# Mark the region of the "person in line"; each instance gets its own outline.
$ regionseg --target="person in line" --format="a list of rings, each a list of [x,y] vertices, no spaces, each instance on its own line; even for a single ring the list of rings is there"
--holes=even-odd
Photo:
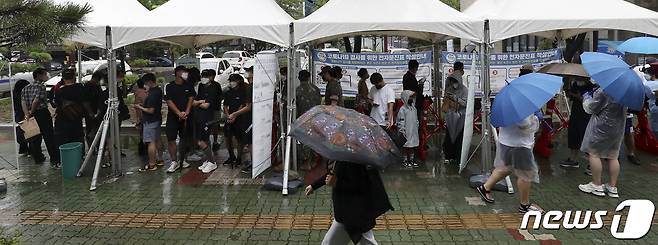
[[[42,68],[38,68],[33,71],[34,82],[24,88],[20,96],[22,101],[23,110],[25,114],[25,120],[34,117],[40,129],[41,135],[33,138],[29,140],[29,145],[33,145],[36,147],[30,147],[31,152],[30,154],[36,162],[42,158],[37,156],[43,156],[41,150],[42,138],[45,142],[48,153],[51,166],[58,169],[60,165],[60,159],[58,147],[54,137],[53,120],[50,112],[48,109],[47,99],[48,95],[44,84],[49,78],[48,71]]]
[[[221,88],[218,83],[211,83],[216,75],[215,70],[204,70],[201,75],[201,80],[198,86],[198,92],[193,104],[195,108],[196,130],[197,128],[198,145],[201,151],[205,152],[206,160],[198,169],[207,174],[217,169],[217,165],[214,161],[213,153],[210,147],[210,129],[207,123],[213,120],[216,107],[219,107],[219,97],[221,93]]]
[[[529,211],[542,211],[540,207],[532,204],[529,199],[532,183],[539,183],[538,166],[532,151],[535,140],[535,134],[539,128],[539,119],[537,115],[531,115],[521,121],[513,125],[500,128],[498,144],[496,148],[496,156],[494,162],[495,169],[489,179],[482,185],[475,188],[484,202],[490,203],[494,203],[494,199],[491,195],[491,191],[496,183],[513,173],[517,178],[517,186],[519,190],[520,202],[518,209],[519,213],[525,213]]]
[[[369,98],[369,89],[366,82],[367,82],[370,76],[367,69],[363,68],[360,68],[357,73],[358,78],[359,76],[358,89],[358,93],[356,97],[356,107],[355,107],[357,111],[363,114],[370,115]]]
[[[398,113],[396,122],[397,128],[405,137],[406,141],[403,147],[403,151],[405,154],[403,164],[404,167],[419,167],[419,163],[414,155],[419,145],[419,136],[418,131],[419,123],[416,109],[414,105],[415,99],[415,92],[409,90],[405,90],[400,94],[404,105],[400,109]]]
[[[378,125],[382,126],[386,130],[390,130],[394,125],[394,115],[395,93],[392,87],[387,85],[380,73],[373,73],[370,77],[370,81],[374,86],[370,90],[369,94],[372,105],[372,110],[370,115]]]
[[[151,73],[146,73],[141,79],[143,82],[144,89],[146,90],[147,95],[142,103],[134,105],[135,109],[142,113],[141,119],[142,121],[142,140],[147,146],[148,158],[148,162],[144,167],[139,169],[140,172],[153,171],[164,165],[162,154],[160,137],[161,133],[162,117],[161,113],[163,97],[162,91],[156,84],[156,79],[155,75]]]
[[[410,60],[408,63],[408,70],[403,77],[403,90],[407,90],[415,92],[416,96],[416,100],[414,106],[416,107],[417,115],[418,119],[421,119],[423,114],[424,98],[423,94],[424,90],[424,85],[425,79],[421,79],[419,82],[416,77],[419,67],[419,62],[416,60]]]
[[[626,114],[625,128],[624,135],[624,139],[623,139],[626,150],[626,157],[628,161],[632,164],[637,165],[641,164],[640,160],[636,156],[636,150],[634,136],[634,128],[633,123],[634,115],[640,112],[629,110]]]
[[[93,73],[90,81],[88,81],[84,84],[85,92],[89,99],[90,114],[85,120],[85,133],[87,145],[90,147],[102,123],[106,111],[105,108],[105,103],[106,99],[103,95],[103,90],[101,84],[106,78],[106,74],[101,71],[97,71]]]
[[[246,77],[247,83],[244,83],[244,99],[241,106],[239,110],[229,115],[228,119],[237,122],[238,127],[240,130],[240,135],[239,140],[241,144],[239,148],[240,151],[246,151],[247,155],[251,153],[252,137],[252,127],[253,119],[252,115],[253,73],[253,65],[245,70]],[[241,168],[241,173],[250,173],[252,169],[251,157],[250,160],[245,166]]]
[[[327,66],[322,68],[321,75],[326,82],[327,82],[326,86],[325,95],[325,105],[331,105],[331,96],[336,96],[338,99],[338,106],[344,107],[344,103],[343,99],[342,88],[340,81],[338,78],[339,75],[342,76],[342,70],[340,67],[336,67],[332,68]]]
[[[168,113],[165,131],[167,136],[170,158],[172,161],[167,170],[168,173],[172,173],[178,170],[181,166],[180,162],[182,163],[182,167],[187,168],[191,166],[185,159],[190,147],[190,129],[192,122],[188,119],[191,111],[192,105],[195,95],[194,89],[186,82],[189,77],[187,69],[183,66],[179,66],[175,68],[175,80],[166,85],[164,98],[168,107]],[[178,138],[181,145],[177,146],[177,138]]]
[[[650,89],[653,89],[653,92],[656,98],[652,98],[649,102],[649,106],[650,126],[652,131],[654,135],[654,139],[658,140],[658,87],[650,87]],[[648,81],[654,83],[658,80],[658,63],[652,63],[647,71],[649,75]]]
[[[618,157],[624,135],[626,113],[627,109],[622,105],[616,102],[601,89],[597,89],[593,94],[588,93],[584,95],[583,107],[586,112],[592,115],[588,124],[583,142],[580,150],[589,154],[589,163],[592,173],[592,181],[586,184],[579,185],[578,188],[583,192],[592,194],[598,196],[605,196],[606,191],[610,197],[618,198],[619,194],[617,186],[617,181],[620,169]],[[606,160],[609,165],[609,170],[610,178],[609,183],[604,185],[602,182],[602,160]]]
[[[374,245],[378,244],[375,239],[372,229],[376,226],[376,218],[393,209],[390,202],[378,170],[372,167],[348,162],[335,162],[333,171],[318,179],[313,183],[305,188],[305,195],[308,196],[318,189],[325,185],[332,187],[332,202],[334,213],[334,218],[331,226],[322,241],[321,245],[347,245],[350,241],[356,244],[367,244]]]
[[[214,111],[213,112],[214,117],[213,120],[216,121],[220,121],[222,118],[222,102],[224,98],[223,89],[220,83],[215,80],[217,74],[215,70],[211,69],[207,70],[210,74],[210,83],[215,87],[219,88],[218,94],[216,99],[217,101],[217,106],[213,107]],[[213,141],[212,146],[212,151],[215,152],[219,150],[220,148],[219,136],[220,130],[220,125],[221,124],[217,123],[211,126],[210,130],[213,137],[212,138]]]
[[[147,154],[147,147],[143,139],[143,122],[142,118],[143,112],[142,110],[135,110],[135,127],[140,134],[140,141],[138,144],[138,154],[143,155]],[[144,85],[145,81],[138,79],[136,85],[133,89],[134,99],[134,105],[143,105],[144,101],[147,96],[147,90]]]
[[[321,104],[321,96],[320,89],[314,84],[310,83],[310,78],[311,74],[307,70],[303,70],[299,72],[298,77],[300,84],[296,89],[296,99],[297,117],[301,116],[309,110],[314,107]],[[301,159],[303,163],[301,167],[302,170],[310,170],[313,166],[312,162],[315,156],[313,152],[310,148],[306,146],[302,146],[301,152]]]
[[[561,167],[570,168],[579,168],[580,164],[577,160],[588,123],[590,119],[590,115],[586,113],[583,107],[583,94],[593,91],[594,86],[591,82],[580,79],[577,79],[572,82],[567,92],[567,96],[571,103],[571,113],[569,117],[568,138],[568,147],[570,150],[570,155],[565,161],[560,164]]]
[[[14,122],[19,123],[25,119],[25,114],[23,110],[21,95],[22,91],[26,87],[30,84],[27,80],[22,79],[16,82],[12,91],[13,95],[13,98]],[[24,132],[20,128],[18,125],[15,130],[16,130],[17,142],[19,146],[19,155],[26,156],[30,155],[29,144],[24,136]],[[46,160],[42,153],[41,156],[37,156],[38,159],[34,159],[36,163],[42,163]],[[37,147],[36,145],[31,147]]]
[[[229,77],[229,90],[225,93],[223,106],[224,114],[228,116],[238,111],[246,98],[244,79],[240,74],[231,74]],[[227,121],[224,127],[225,139],[226,146],[229,156],[229,158],[222,164],[234,166],[242,164],[242,152],[241,148],[237,148],[237,155],[234,151],[234,149],[238,143],[241,135],[239,126],[234,119]]]
[[[445,117],[447,129],[443,145],[444,156],[447,161],[454,164],[459,162],[461,157],[463,135],[466,107],[466,102],[468,94],[468,90],[464,85],[460,83],[458,77],[461,76],[457,73],[450,76],[446,79],[445,103],[444,106],[448,107]]]
[[[67,69],[62,72],[63,83],[60,87],[58,91],[54,94],[54,98],[56,106],[56,113],[54,125],[54,135],[57,140],[57,144],[58,148],[64,144],[76,142],[84,143],[84,134],[82,122],[86,112],[91,110],[85,110],[85,107],[88,106],[87,99],[83,85],[79,83],[76,83],[76,72],[72,69]]]
[[[198,149],[197,143],[199,140],[199,129],[197,129],[196,120],[196,109],[194,105],[188,116],[190,125],[186,128],[188,136],[189,135],[187,144],[189,148],[186,155],[184,156],[186,160],[192,162],[196,162],[201,160],[205,157],[203,152]],[[199,84],[201,80],[201,72],[197,67],[192,67],[188,69],[188,79],[186,80],[186,84],[192,87],[195,94],[195,97],[198,92]]]

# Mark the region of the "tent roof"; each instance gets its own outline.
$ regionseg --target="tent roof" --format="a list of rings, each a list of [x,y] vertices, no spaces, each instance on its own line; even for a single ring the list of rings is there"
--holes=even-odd
[[[152,11],[148,14],[132,20],[129,29],[121,39],[126,41],[119,45],[125,45],[148,40],[158,40],[177,44],[188,47],[197,47],[219,41],[233,39],[242,37],[255,39],[282,46],[289,46],[289,26],[293,19],[273,0],[171,0]]]
[[[307,42],[319,42],[356,34],[389,34],[402,35],[425,40],[438,41],[450,36],[479,41],[483,31],[483,22],[474,18],[469,17],[437,0],[331,0],[322,7],[307,17],[294,22],[295,32],[295,44]]]
[[[560,37],[565,38],[593,30],[606,29],[633,31],[654,35],[658,35],[658,13],[638,6],[623,0],[488,0],[478,0],[463,11],[466,14],[478,18],[490,20],[491,42],[495,42],[520,35],[533,34],[548,38]]]
[[[109,26],[113,28],[113,43],[116,44],[121,42],[122,35],[120,34],[127,21],[136,17],[145,15],[150,11],[136,0],[54,0],[54,3],[61,4],[72,3],[81,5],[88,4],[92,7],[92,12],[86,15],[83,30],[70,37],[68,41],[80,44],[105,48],[106,46],[106,27]],[[115,45],[114,48],[120,47]]]

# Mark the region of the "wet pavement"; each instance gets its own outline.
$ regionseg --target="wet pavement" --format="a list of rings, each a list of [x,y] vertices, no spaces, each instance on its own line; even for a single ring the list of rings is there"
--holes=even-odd
[[[194,167],[172,174],[165,173],[163,169],[147,173],[137,173],[144,160],[136,155],[136,136],[125,136],[121,141],[128,146],[124,160],[124,176],[117,178],[108,177],[109,170],[103,169],[100,174],[98,190],[89,192],[90,174],[74,179],[63,179],[58,171],[51,169],[47,163],[39,165],[32,163],[29,157],[19,157],[20,173],[14,170],[16,158],[10,131],[3,128],[0,132],[0,177],[5,177],[9,183],[8,192],[0,197],[0,223],[4,236],[11,236],[19,232],[21,244],[240,244],[319,244],[331,221],[331,191],[327,187],[306,198],[300,191],[283,197],[279,192],[263,190],[263,178],[253,180],[236,169],[222,166],[211,174],[202,174]],[[396,166],[389,167],[382,176],[392,203],[395,209],[379,219],[374,232],[379,244],[658,244],[658,233],[654,229],[641,240],[623,241],[614,239],[610,233],[609,219],[601,230],[546,230],[526,231],[518,229],[522,216],[517,214],[518,201],[517,196],[499,192],[494,193],[497,204],[485,205],[468,185],[468,173],[459,176],[455,166],[444,165],[437,152],[431,151],[425,165],[417,169],[402,169]],[[658,157],[642,154],[638,155],[644,164],[636,166],[623,161],[619,186],[622,199],[602,198],[581,194],[576,185],[590,181],[581,169],[563,169],[557,164],[567,156],[563,144],[556,144],[552,159],[539,159],[541,167],[541,183],[534,186],[531,200],[547,210],[614,210],[620,201],[630,199],[646,199],[658,202]],[[467,171],[479,169],[477,155]],[[223,148],[216,157],[221,163],[227,157]],[[312,171],[306,176],[318,176],[317,171]]]

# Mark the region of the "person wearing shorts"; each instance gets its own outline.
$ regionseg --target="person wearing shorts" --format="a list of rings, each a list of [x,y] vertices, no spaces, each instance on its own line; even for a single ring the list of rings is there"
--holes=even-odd
[[[499,142],[497,146],[496,155],[494,162],[495,169],[489,179],[482,185],[476,188],[482,199],[488,203],[494,203],[494,200],[490,192],[493,188],[495,184],[512,174],[516,175],[520,197],[519,212],[524,213],[531,211],[543,211],[537,206],[530,203],[529,196],[532,182],[539,183],[538,166],[536,162],[532,151],[535,141],[535,134],[539,128],[539,117],[532,115],[513,125],[500,128],[499,138]]]
[[[205,152],[207,159],[198,169],[207,174],[217,169],[217,165],[214,161],[212,155],[212,150],[210,147],[210,127],[207,123],[213,120],[216,107],[219,107],[219,94],[222,93],[218,83],[211,83],[216,74],[213,70],[204,70],[201,75],[202,77],[198,87],[197,95],[193,103],[195,110],[195,114],[196,126],[198,145],[201,151]]]
[[[182,162],[182,167],[187,168],[191,166],[185,160],[186,154],[191,146],[191,137],[190,133],[193,121],[188,119],[191,111],[193,101],[195,96],[195,92],[193,87],[186,83],[189,75],[187,69],[183,66],[175,67],[175,73],[176,79],[165,86],[165,92],[164,99],[168,105],[168,109],[166,132],[170,157],[172,161],[166,172],[172,173],[181,168],[179,161]],[[178,137],[180,145],[178,147],[176,141]]]
[[[228,118],[224,128],[226,146],[229,156],[229,158],[222,164],[232,166],[241,164],[242,148],[238,147],[237,152],[237,158],[234,152],[235,145],[234,140],[241,146],[241,128],[235,118],[229,116],[238,111],[244,103],[245,98],[246,99],[244,78],[238,74],[231,74],[229,77],[229,90],[224,93],[223,109]]]
[[[144,167],[139,169],[140,172],[152,171],[157,170],[159,166],[164,166],[162,158],[160,146],[160,137],[162,120],[161,111],[163,94],[162,96],[162,91],[156,84],[156,79],[154,74],[148,73],[141,78],[144,82],[144,87],[147,91],[147,95],[142,104],[134,104],[135,109],[142,112],[142,141],[147,145],[149,161]]]

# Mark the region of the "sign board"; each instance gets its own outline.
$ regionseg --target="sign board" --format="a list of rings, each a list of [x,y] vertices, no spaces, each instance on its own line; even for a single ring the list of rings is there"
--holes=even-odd
[[[562,52],[558,49],[553,49],[549,50],[534,52],[510,53],[491,54],[490,73],[491,90],[493,95],[497,94],[505,85],[519,76],[520,68],[525,64],[533,64],[536,70],[545,65],[552,63],[558,63],[562,62]],[[476,55],[476,58],[479,62],[480,58],[477,54],[468,53],[442,52],[441,57],[441,71],[443,75],[443,82],[453,71],[453,64],[458,61],[464,63],[465,67],[465,75],[464,80],[470,79],[470,76],[480,76],[481,69],[475,69],[475,75],[471,68],[472,56]],[[475,86],[476,90],[476,96],[482,96],[482,84],[478,81]]]
[[[175,61],[175,66],[184,66],[189,69],[190,68],[194,67],[200,69],[200,59],[195,57],[185,57]]]
[[[252,127],[252,139],[254,143],[252,146],[252,178],[255,178],[271,166],[272,136],[272,124],[274,100],[274,89],[276,82],[275,80],[279,71],[278,60],[275,54],[257,54],[255,59],[253,84],[252,109],[253,122]]]
[[[359,78],[356,74],[361,67],[367,69],[369,74],[380,73],[388,85],[392,86],[398,97],[402,91],[402,80],[404,75],[408,69],[408,62],[411,60],[417,60],[420,66],[416,76],[419,79],[426,78],[424,94],[432,96],[432,69],[433,65],[432,52],[402,53],[395,54],[383,53],[344,53],[324,52],[313,50],[313,63],[315,70],[319,72],[323,66],[340,66],[343,70],[343,76],[341,82],[344,97],[355,97],[358,91],[358,84]],[[326,85],[319,75],[315,74],[316,78],[315,80],[323,95],[325,91]],[[373,86],[368,82],[368,87]]]

